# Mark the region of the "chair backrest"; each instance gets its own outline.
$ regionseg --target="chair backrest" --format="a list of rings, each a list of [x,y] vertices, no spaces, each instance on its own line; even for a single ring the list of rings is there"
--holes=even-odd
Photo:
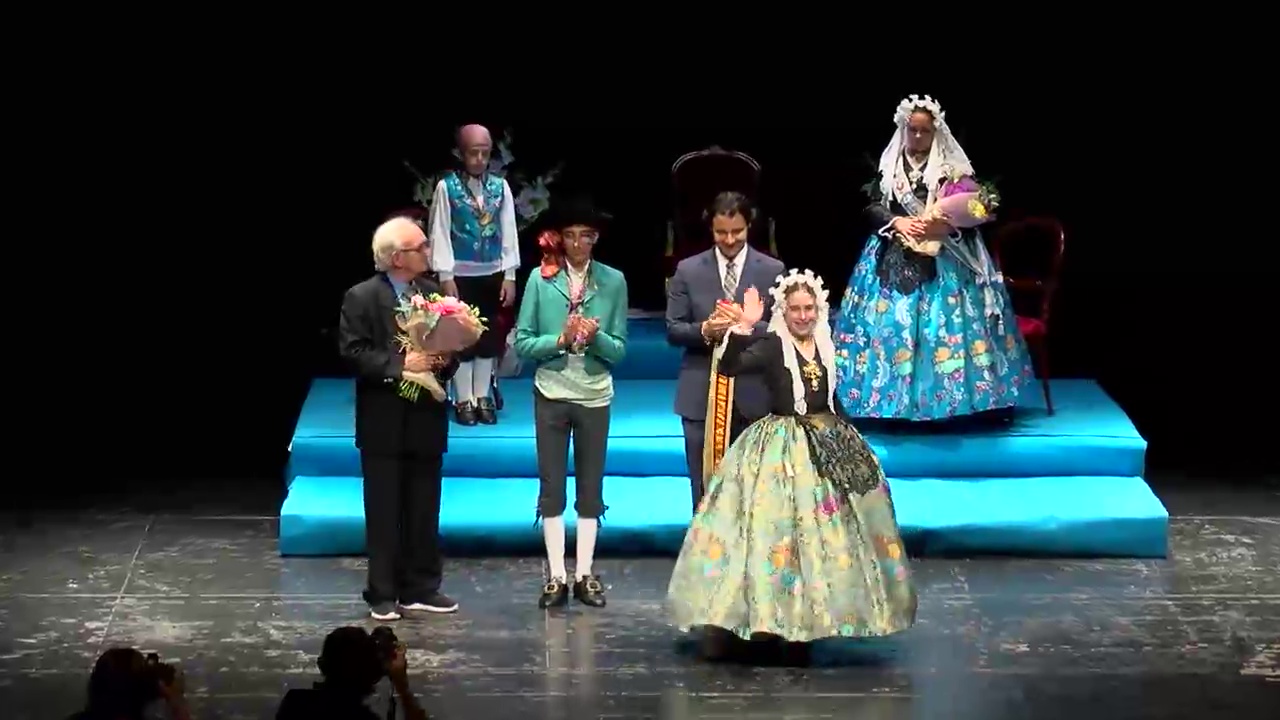
[[[990,235],[991,250],[1016,305],[1034,301],[1036,309],[1034,315],[1047,323],[1053,298],[1059,284],[1065,246],[1065,232],[1058,219],[1047,217],[1026,217],[1001,223]]]
[[[710,247],[711,241],[708,223],[703,218],[703,214],[717,195],[728,190],[742,193],[754,203],[758,203],[761,177],[761,165],[747,153],[713,147],[683,155],[674,162],[671,169],[673,200],[672,228],[674,253],[678,259]],[[752,242],[758,245],[759,239],[767,236],[766,220],[759,217],[752,229]]]

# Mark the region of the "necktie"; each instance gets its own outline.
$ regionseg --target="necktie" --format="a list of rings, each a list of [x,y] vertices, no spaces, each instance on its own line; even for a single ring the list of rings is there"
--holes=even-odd
[[[723,282],[723,289],[726,299],[733,300],[735,297],[738,284],[738,279],[736,266],[733,262],[729,262],[726,266]]]

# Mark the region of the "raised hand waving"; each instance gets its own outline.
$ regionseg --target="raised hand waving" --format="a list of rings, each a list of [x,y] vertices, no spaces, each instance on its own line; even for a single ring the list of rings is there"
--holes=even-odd
[[[754,287],[750,287],[745,291],[742,314],[740,320],[739,327],[749,330],[764,317],[764,305],[760,297],[758,290]]]

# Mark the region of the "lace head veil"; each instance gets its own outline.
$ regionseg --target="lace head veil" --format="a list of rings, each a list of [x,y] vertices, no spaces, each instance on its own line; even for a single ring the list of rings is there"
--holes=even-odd
[[[813,294],[818,317],[813,332],[816,351],[826,371],[828,408],[834,410],[833,399],[835,379],[835,351],[829,318],[828,290],[824,286],[823,280],[810,270],[791,269],[786,275],[779,275],[770,291],[773,301],[769,329],[783,340],[783,360],[792,378],[792,388],[796,412],[803,415],[807,413],[806,393],[796,354],[793,345],[795,339],[788,326],[785,317],[788,293],[798,287],[803,287]]]
[[[934,120],[935,132],[923,177],[930,194],[930,201],[944,175],[952,172],[970,176],[974,174],[969,158],[952,133],[945,119],[945,114],[938,102],[929,96],[910,95],[899,104],[894,114],[895,132],[882,153],[879,164],[881,190],[885,199],[893,197],[893,184],[903,161],[903,154],[910,116],[916,111],[923,110],[931,114]]]

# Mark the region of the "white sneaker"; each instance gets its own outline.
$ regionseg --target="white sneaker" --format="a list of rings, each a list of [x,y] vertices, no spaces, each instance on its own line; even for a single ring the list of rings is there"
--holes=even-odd
[[[401,615],[394,605],[386,604],[370,608],[370,615],[372,619],[383,622],[394,621],[401,619]]]
[[[401,603],[400,608],[405,611],[416,612],[425,612],[439,614],[445,614],[457,612],[459,606],[457,602],[442,593],[437,592],[425,600],[420,602],[407,603]]]

